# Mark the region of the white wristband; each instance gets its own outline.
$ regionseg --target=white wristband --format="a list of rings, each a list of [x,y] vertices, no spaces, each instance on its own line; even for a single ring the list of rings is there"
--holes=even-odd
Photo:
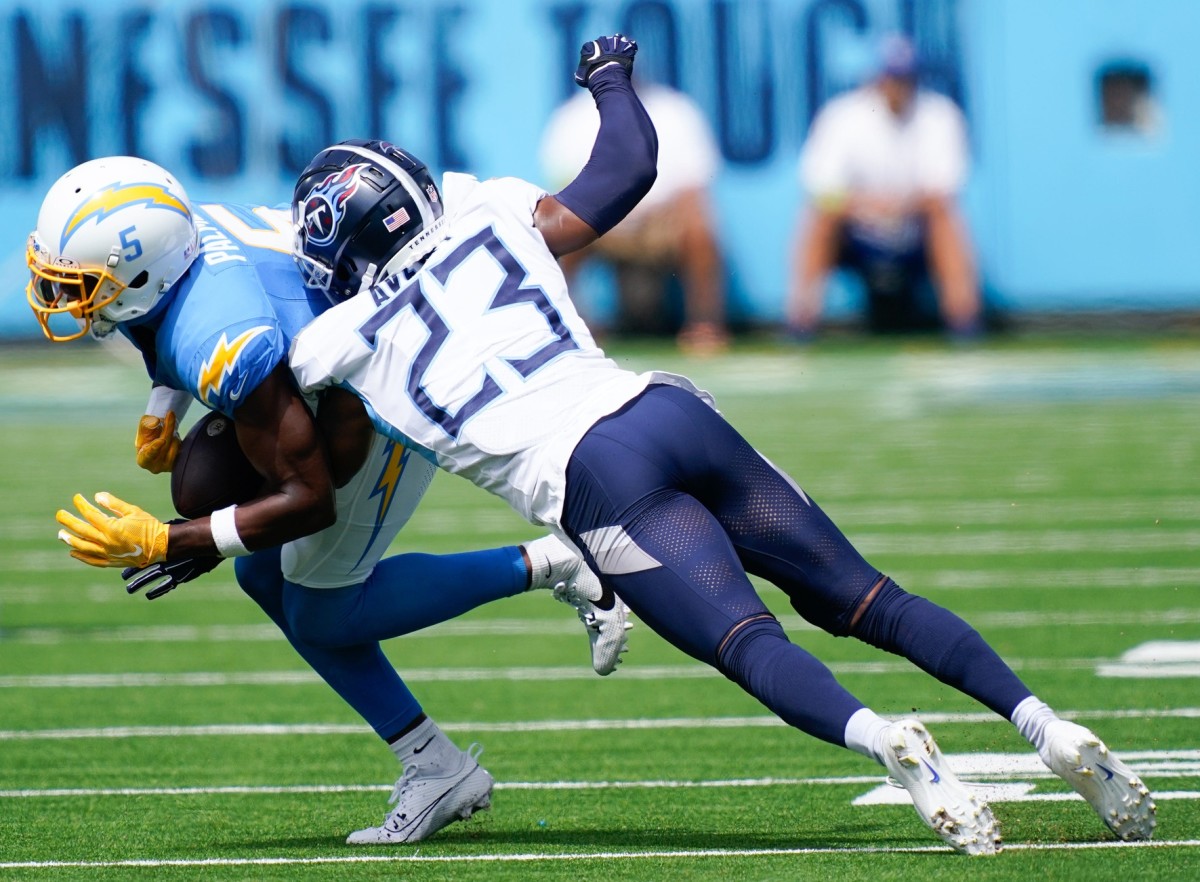
[[[178,421],[182,421],[192,400],[191,394],[184,391],[175,390],[166,386],[158,385],[152,387],[146,408],[145,413],[162,419],[166,417],[167,413],[173,411]]]
[[[251,553],[244,545],[237,530],[234,515],[237,505],[231,505],[226,508],[215,511],[210,515],[210,527],[213,539],[217,549],[223,558],[245,556]]]

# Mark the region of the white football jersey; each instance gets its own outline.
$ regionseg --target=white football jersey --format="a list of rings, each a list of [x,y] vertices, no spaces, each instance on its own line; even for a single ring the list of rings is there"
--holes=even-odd
[[[392,278],[321,314],[293,339],[290,364],[302,391],[313,392],[334,384],[349,388],[365,401],[379,430],[405,444],[423,448],[441,466],[504,498],[513,508],[533,523],[557,526],[563,503],[566,465],[581,436],[599,419],[614,412],[653,382],[679,385],[710,400],[683,377],[658,372],[638,374],[622,369],[599,349],[568,296],[564,275],[533,224],[534,209],[546,192],[514,177],[480,182],[467,175],[447,174],[442,181],[448,234],[413,279]]]
[[[363,465],[349,482],[335,491],[336,520],[333,526],[282,545],[281,566],[285,578],[309,588],[335,588],[358,584],[366,580],[387,551],[392,541],[412,516],[430,484],[436,469],[433,463],[389,438],[375,434]]]

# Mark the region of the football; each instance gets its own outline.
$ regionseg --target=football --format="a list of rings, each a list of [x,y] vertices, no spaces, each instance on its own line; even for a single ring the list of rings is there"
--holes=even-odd
[[[190,519],[206,516],[219,509],[249,501],[260,494],[264,479],[254,468],[239,446],[233,421],[219,412],[211,412],[196,423],[183,440],[172,470],[171,487],[173,505],[180,516]]]

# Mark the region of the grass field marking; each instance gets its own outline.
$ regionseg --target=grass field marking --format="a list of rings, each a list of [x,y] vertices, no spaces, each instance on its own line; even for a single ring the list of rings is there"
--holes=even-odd
[[[14,627],[0,630],[0,642],[41,645],[65,645],[85,642],[182,643],[273,642],[283,638],[274,624],[179,626],[170,625],[62,628]],[[969,617],[975,626],[990,630],[1013,629],[1041,626],[1092,626],[1175,625],[1200,623],[1200,608],[1184,607],[1159,610],[1067,611],[1060,612],[1028,610],[978,613]],[[473,638],[481,636],[517,637],[575,635],[580,629],[576,620],[507,619],[447,622],[404,636],[405,641],[417,638]],[[780,615],[780,623],[788,631],[817,631],[797,615]]]
[[[1029,588],[1053,586],[1056,591],[1067,589],[1099,590],[1170,589],[1190,588],[1200,581],[1200,568],[1147,566],[1143,567],[1061,568],[1013,571],[1007,564],[991,568],[981,564],[973,569],[942,569],[924,575],[920,581],[921,587],[952,591],[995,590],[1000,587]],[[83,587],[75,580],[62,580],[55,586],[16,584],[0,585],[0,602],[24,605],[60,605],[68,596],[72,602],[131,603],[130,597],[110,584],[92,583]],[[200,626],[130,626],[133,633],[185,629],[218,635],[208,639],[275,639],[279,634],[272,624],[263,623],[254,625]],[[226,581],[205,583],[204,590],[173,595],[170,602],[178,607],[196,604],[211,605],[214,601],[243,603],[245,597],[236,586]],[[412,636],[440,636],[450,630],[460,630],[463,634],[494,633],[491,629],[508,620],[456,620]],[[44,572],[45,568],[27,561],[24,552],[18,561],[5,561],[4,572]],[[539,623],[541,627],[554,628],[555,634],[577,626],[565,621]],[[67,629],[22,629],[13,635],[37,632],[51,635]],[[88,635],[108,634],[112,631],[90,629],[85,632],[74,632],[76,640]],[[255,633],[259,636],[235,636],[240,632]]]
[[[1117,662],[1099,665],[1096,672],[1098,677],[1117,678],[1164,678],[1171,677],[1200,678],[1200,641],[1180,641],[1158,640],[1144,643],[1127,650]]]
[[[637,790],[652,789],[716,789],[820,785],[827,786],[877,784],[876,788],[852,801],[854,806],[911,804],[911,798],[906,791],[886,783],[878,784],[879,775],[817,779],[774,778],[714,781],[536,782],[495,782],[495,790],[537,791]],[[256,796],[361,793],[383,793],[393,790],[393,784],[381,785],[351,785],[237,786],[176,788],[71,788],[0,791],[0,799],[68,798],[240,795]],[[999,783],[968,781],[990,802],[1018,802],[1083,800],[1077,793],[1030,793],[1035,784],[1025,782]],[[1166,791],[1154,789],[1154,800],[1200,800],[1200,791],[1192,790]],[[1168,774],[1157,774],[1155,778],[1172,777]],[[1176,775],[1173,777],[1197,777],[1193,775]]]
[[[923,578],[924,585],[946,590],[993,590],[1001,586],[1011,586],[1015,588],[1034,588],[1052,586],[1055,590],[1068,589],[1082,589],[1090,592],[1100,589],[1113,589],[1125,591],[1135,588],[1190,588],[1200,581],[1200,569],[1184,567],[1124,567],[1044,569],[1014,571],[1008,566],[991,569],[980,566],[969,570],[953,569],[941,569]]]
[[[121,726],[94,728],[19,730],[0,730],[0,741],[31,741],[85,739],[113,739],[159,737],[182,737],[310,735],[357,735],[369,733],[370,729],[362,724],[305,724],[222,724],[191,726]],[[487,722],[440,722],[440,728],[447,732],[501,733],[632,730],[785,727],[785,723],[776,716],[756,716],[603,719]],[[1071,719],[1200,719],[1200,707],[1164,709],[1109,709],[1060,711],[1060,716]],[[920,717],[926,723],[997,724],[1005,722],[992,712],[924,713]]]
[[[392,790],[392,784],[382,785],[241,785],[205,787],[119,788],[57,788],[0,790],[0,799],[59,798],[118,796],[264,795],[354,793],[363,792],[386,792]],[[496,782],[494,786],[499,790],[528,791],[565,791],[588,790],[745,788],[783,786],[816,786],[873,784],[880,780],[880,774],[855,776],[792,778],[771,777],[747,779],[707,780],[588,781],[548,781]]]
[[[0,689],[99,689],[106,688],[263,686],[321,684],[322,680],[311,670],[229,672],[210,671],[188,672],[146,672],[0,675]],[[409,682],[538,682],[595,679],[594,671],[582,665],[567,666],[520,666],[500,668],[418,668],[405,670],[404,679]],[[720,678],[719,672],[706,665],[690,663],[677,665],[623,666],[620,676],[622,680],[655,681]],[[912,673],[915,669],[908,661],[878,661],[874,662],[832,662],[827,665],[833,673],[840,675],[887,675]],[[1108,658],[1080,659],[1010,659],[1011,666],[1018,670],[1094,669],[1110,662]]]
[[[967,781],[973,789],[989,803],[1052,802],[1083,801],[1083,797],[1076,792],[1060,792],[1038,793],[1032,792],[1035,784],[1024,782],[991,783]],[[855,798],[851,804],[857,807],[883,805],[912,805],[911,795],[906,790],[884,783]],[[1152,796],[1155,801],[1187,800],[1192,801],[1200,800],[1200,791],[1168,791],[1152,790]]]
[[[1011,554],[1091,552],[1101,548],[1106,553],[1188,552],[1200,546],[1200,531],[1192,529],[1168,529],[1160,526],[1148,525],[1105,529],[1065,530],[1036,529],[1032,530],[952,530],[940,534],[925,532],[915,539],[913,535],[887,532],[855,531],[852,539],[868,558],[874,555],[914,556],[918,557],[996,554]]]
[[[884,530],[850,530],[852,541],[868,557],[885,554],[901,557],[961,557],[988,554],[1055,554],[1089,552],[1101,549],[1108,554],[1123,553],[1146,554],[1152,552],[1190,552],[1200,545],[1200,530],[1148,523],[1109,528],[1059,529],[1036,528],[1032,529],[926,529],[901,533]],[[5,567],[11,571],[80,575],[78,564],[65,555],[54,557],[48,552],[31,552],[29,559]],[[114,585],[113,597],[125,599]]]
[[[312,670],[295,670],[224,672],[217,671],[96,673],[0,675],[0,689],[104,689],[111,688],[317,685],[323,682]],[[405,670],[404,679],[409,682],[539,682],[595,679],[590,667],[574,666],[519,666],[500,668],[417,668]],[[1109,658],[1061,658],[1023,659],[1009,658],[1009,664],[1015,670],[1095,670],[1098,676],[1131,678],[1188,677],[1200,663],[1182,663],[1130,665],[1112,662]],[[701,664],[623,666],[620,680],[649,681],[688,680],[722,677],[715,669]],[[907,661],[831,662],[827,666],[836,675],[888,675],[913,673],[916,669]]]
[[[276,685],[321,684],[323,680],[312,670],[287,671],[135,673],[32,675],[0,676],[0,689],[67,688],[95,689],[99,688],[200,687],[240,685]],[[445,682],[589,680],[597,677],[590,667],[580,666],[538,666],[495,668],[438,668],[405,670],[404,680],[411,682]],[[719,673],[705,664],[630,667],[627,680],[667,680],[718,677]],[[889,669],[869,672],[891,673],[891,663],[880,663],[889,665]]]
[[[714,849],[584,852],[539,854],[535,853],[451,855],[393,854],[385,855],[348,855],[344,856],[118,860],[108,861],[0,861],[0,869],[138,868],[276,866],[375,863],[479,863],[620,860],[670,859],[743,858],[783,856],[954,853],[948,846],[926,846],[893,847],[757,849]],[[1154,840],[1146,842],[1105,841],[1101,842],[1004,844],[1004,851],[1043,851],[1145,848],[1200,848],[1200,840]]]

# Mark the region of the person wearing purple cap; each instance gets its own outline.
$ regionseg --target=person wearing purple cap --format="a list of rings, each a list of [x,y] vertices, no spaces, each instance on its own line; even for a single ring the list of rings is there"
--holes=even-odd
[[[957,337],[974,337],[981,332],[981,302],[974,258],[955,200],[967,174],[969,164],[965,120],[951,99],[918,87],[919,58],[909,39],[892,34],[881,42],[876,77],[865,85],[833,99],[817,114],[800,157],[799,176],[808,201],[798,226],[787,314],[789,331],[799,339],[809,338],[820,329],[826,276],[837,266],[859,274],[867,291],[867,325],[873,331],[915,331],[941,326]],[[920,301],[931,280],[936,297],[936,310]]]

